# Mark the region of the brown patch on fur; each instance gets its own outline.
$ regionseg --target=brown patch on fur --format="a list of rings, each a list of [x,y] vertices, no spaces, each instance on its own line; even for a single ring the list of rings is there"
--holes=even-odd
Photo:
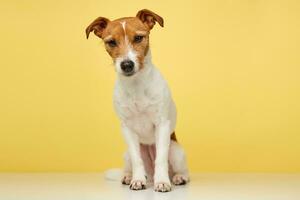
[[[118,19],[111,21],[103,17],[99,17],[95,20],[86,28],[86,34],[88,39],[90,32],[92,32],[99,37],[104,40],[106,50],[115,62],[118,57],[122,57],[127,54],[129,47],[131,47],[137,54],[137,58],[141,70],[144,66],[144,59],[147,54],[149,50],[149,34],[156,21],[163,27],[163,20],[160,16],[149,10],[144,9],[139,11],[135,17],[127,17]],[[137,32],[143,32],[143,38],[141,42],[134,42],[134,37],[141,34]],[[106,38],[110,38],[107,40],[115,40],[118,46],[112,47],[107,43]],[[125,21],[125,32],[122,25]],[[126,41],[126,36],[128,41]]]
[[[99,17],[93,21],[86,29],[86,36],[88,40],[89,36],[89,33],[93,31],[95,35],[96,35],[101,38],[102,38],[102,34],[106,27],[109,22],[110,21],[106,18],[102,17]]]
[[[140,69],[142,69],[144,64],[144,58],[147,54],[149,47],[149,29],[138,19],[134,17],[125,21],[126,22],[125,33],[128,39],[129,44],[132,48],[137,54],[137,58],[140,66]],[[142,31],[146,33],[142,35],[143,37],[142,41],[138,43],[136,43],[134,42],[134,38],[136,35],[140,35],[142,34],[137,34],[137,31]]]
[[[142,10],[141,10],[137,13],[136,17],[140,19],[144,24],[149,27],[149,30],[150,28],[151,30],[157,21],[162,28],[164,26],[164,22],[163,18],[158,15],[155,13],[149,10],[145,9]]]
[[[172,140],[176,142],[177,142],[177,137],[176,139],[175,130],[171,135],[170,137],[171,139]]]

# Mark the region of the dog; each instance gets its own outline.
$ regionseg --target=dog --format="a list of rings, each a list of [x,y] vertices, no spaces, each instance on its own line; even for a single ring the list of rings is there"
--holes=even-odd
[[[104,17],[99,17],[92,22],[86,29],[86,35],[88,39],[91,32],[93,33],[104,41],[106,50],[113,60],[117,78],[114,89],[113,102],[116,112],[121,122],[121,129],[129,150],[125,154],[124,158],[125,162],[124,175],[122,179],[123,184],[130,185],[129,188],[133,190],[141,190],[146,188],[147,176],[154,184],[154,190],[158,192],[166,192],[171,191],[172,187],[170,179],[174,185],[185,185],[189,180],[189,175],[184,151],[178,143],[175,135],[176,115],[176,108],[169,88],[165,80],[157,69],[152,63],[149,45],[149,35],[156,22],[162,27],[164,26],[163,18],[157,14],[147,9],[143,9],[138,12],[135,17],[125,17],[111,21]]]

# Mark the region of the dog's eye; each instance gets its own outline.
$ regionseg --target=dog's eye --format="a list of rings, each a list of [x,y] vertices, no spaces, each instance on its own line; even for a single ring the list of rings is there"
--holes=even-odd
[[[134,42],[137,43],[139,43],[143,40],[144,36],[138,35],[137,34],[134,38]]]
[[[107,44],[111,47],[116,47],[117,46],[117,42],[113,39],[106,42],[106,44]]]

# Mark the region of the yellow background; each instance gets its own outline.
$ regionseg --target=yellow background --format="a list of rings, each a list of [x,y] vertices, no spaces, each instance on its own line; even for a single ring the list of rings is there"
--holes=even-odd
[[[85,27],[99,15],[112,19],[127,16],[134,16],[139,9],[147,8],[160,14],[165,20],[165,28],[155,27],[151,34],[151,44],[154,63],[158,66],[168,81],[178,108],[178,125],[176,130],[178,139],[187,151],[189,164],[192,171],[213,172],[300,172],[300,1],[247,1],[229,0],[225,1],[167,0],[151,1],[95,0],[75,1],[67,0],[55,1],[51,0],[37,1],[1,0],[0,13],[0,56],[0,171],[98,171],[122,165],[122,154],[126,147],[120,132],[119,123],[112,108],[112,93],[115,76],[111,60],[105,51],[102,42],[93,35],[88,41],[85,37]]]

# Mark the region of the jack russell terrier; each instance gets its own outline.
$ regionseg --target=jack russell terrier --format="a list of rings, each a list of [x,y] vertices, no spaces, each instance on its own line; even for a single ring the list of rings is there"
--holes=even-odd
[[[117,74],[117,78],[114,91],[114,106],[117,114],[121,121],[121,126],[122,132],[128,146],[128,150],[125,154],[124,158],[125,162],[124,175],[122,181],[123,184],[130,185],[130,189],[135,190],[145,189],[147,176],[154,181],[154,190],[160,192],[166,192],[171,191],[171,186],[170,177],[174,185],[181,185],[186,184],[189,180],[188,170],[184,151],[178,143],[175,136],[176,112],[176,108],[169,88],[165,80],[160,73],[152,63],[149,45],[149,34],[156,22],[163,28],[163,18],[149,10],[144,9],[139,11],[135,17],[128,17],[117,19],[112,21],[103,17],[99,17],[92,22],[86,29],[86,36],[89,37],[90,32],[92,32],[104,41],[106,50],[112,58],[114,63]]]

